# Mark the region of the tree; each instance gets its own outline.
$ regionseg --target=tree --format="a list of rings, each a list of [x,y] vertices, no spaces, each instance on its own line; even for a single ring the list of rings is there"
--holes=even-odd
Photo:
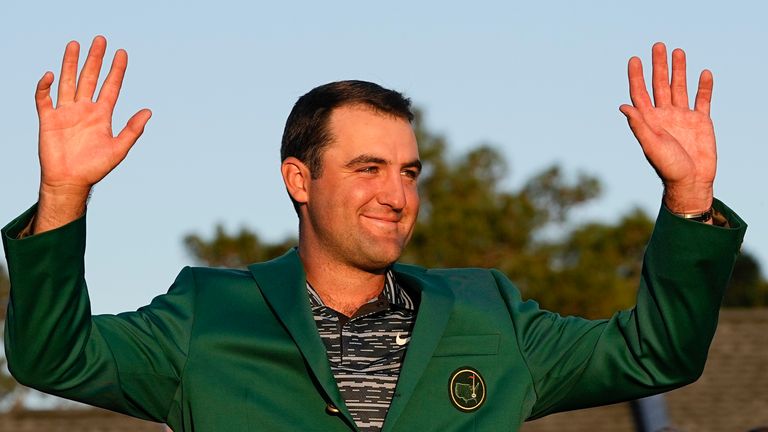
[[[759,263],[749,252],[742,251],[737,258],[728,288],[724,298],[724,306],[729,307],[764,307],[768,306],[768,282],[763,278]]]
[[[402,259],[431,267],[495,267],[507,274],[521,289],[525,297],[534,297],[545,307],[564,313],[598,317],[632,305],[644,247],[652,229],[652,222],[639,210],[632,211],[616,225],[591,223],[575,229],[565,237],[547,241],[546,232],[568,225],[570,211],[598,196],[600,189],[599,180],[583,173],[569,182],[559,166],[551,166],[537,173],[516,190],[503,190],[500,183],[508,176],[508,168],[502,155],[489,146],[480,146],[453,160],[447,159],[445,138],[429,133],[417,119],[416,130],[425,169],[421,181],[422,210],[413,238]]]
[[[277,243],[263,243],[256,233],[246,228],[241,228],[239,232],[231,235],[226,232],[223,226],[219,224],[215,228],[214,237],[210,240],[205,240],[197,234],[190,234],[184,237],[184,243],[187,250],[197,260],[210,266],[215,266],[235,268],[241,268],[253,263],[268,260],[278,256],[298,243],[295,239],[289,238]]]
[[[0,360],[0,400],[4,400],[9,397],[18,386],[18,384],[10,375],[7,370],[7,364],[4,354]],[[10,282],[4,266],[0,263],[0,323],[4,324],[9,298]]]
[[[641,271],[642,259],[646,245],[653,229],[653,222],[642,210],[636,209],[624,215],[616,224],[588,223],[574,229],[562,240],[551,243],[543,247],[550,250],[550,257],[545,268],[532,275],[520,274],[521,280],[530,282],[524,292],[539,301],[548,308],[566,314],[576,314],[588,317],[602,317],[635,304],[635,295]]]

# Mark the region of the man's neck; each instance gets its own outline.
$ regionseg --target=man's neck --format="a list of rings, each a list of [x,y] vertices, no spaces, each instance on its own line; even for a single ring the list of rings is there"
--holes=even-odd
[[[299,254],[306,273],[307,280],[323,301],[325,305],[346,316],[352,316],[360,307],[379,295],[385,284],[386,269],[374,272],[365,271],[327,258],[317,254],[313,254],[299,247]]]

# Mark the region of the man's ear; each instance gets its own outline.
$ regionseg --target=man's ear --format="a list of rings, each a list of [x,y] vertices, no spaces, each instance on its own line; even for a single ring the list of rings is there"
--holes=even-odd
[[[288,192],[294,201],[300,204],[305,204],[308,200],[308,191],[310,184],[311,177],[309,169],[303,162],[294,157],[288,157],[282,162],[281,171],[284,183]]]

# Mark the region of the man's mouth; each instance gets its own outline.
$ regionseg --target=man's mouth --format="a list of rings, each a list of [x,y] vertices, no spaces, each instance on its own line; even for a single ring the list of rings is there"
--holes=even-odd
[[[384,215],[368,214],[364,214],[361,216],[371,219],[384,222],[394,223],[398,223],[402,218],[402,216],[398,214]]]
[[[362,217],[367,220],[372,225],[381,229],[388,230],[392,230],[397,228],[397,226],[402,218],[402,216],[397,214],[391,215],[379,215],[363,214]]]

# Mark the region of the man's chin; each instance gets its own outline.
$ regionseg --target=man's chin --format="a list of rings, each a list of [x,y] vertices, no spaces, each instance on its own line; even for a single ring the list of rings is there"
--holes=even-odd
[[[386,251],[379,249],[372,253],[366,253],[361,256],[361,261],[359,264],[364,270],[372,272],[379,272],[388,268],[398,260],[402,254],[403,248],[401,247],[396,247]]]

